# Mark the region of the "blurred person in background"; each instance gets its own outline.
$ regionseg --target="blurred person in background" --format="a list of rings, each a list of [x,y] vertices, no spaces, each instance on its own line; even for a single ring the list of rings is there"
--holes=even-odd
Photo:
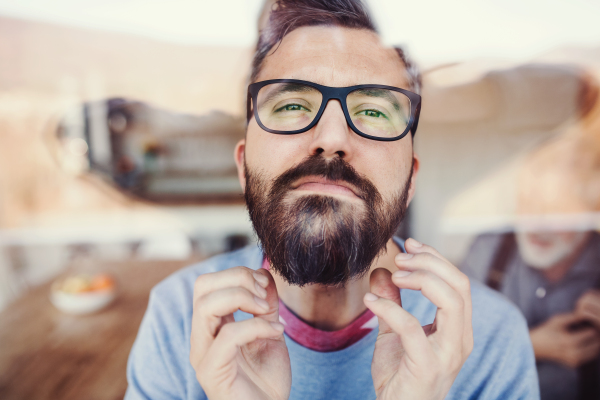
[[[414,194],[420,159],[412,152],[420,108],[420,76],[402,50],[384,47],[364,6],[359,0],[278,0],[259,38],[248,94],[248,126],[245,139],[237,143],[235,158],[250,217],[262,247],[251,246],[179,271],[153,289],[148,308],[129,358],[127,399],[280,399],[339,398],[350,399],[539,398],[533,352],[524,320],[516,308],[482,285],[474,284],[434,249],[415,240],[392,237]]]
[[[476,238],[462,265],[462,270],[470,276],[501,292],[518,306],[527,320],[536,358],[542,399],[600,399],[600,371],[598,367],[600,351],[600,236],[597,231],[600,206],[600,102],[596,102],[591,109],[583,107],[584,117],[574,128],[533,152],[524,163],[518,180],[517,221],[515,232],[483,234]],[[597,93],[595,84],[590,83],[592,89],[586,93]]]

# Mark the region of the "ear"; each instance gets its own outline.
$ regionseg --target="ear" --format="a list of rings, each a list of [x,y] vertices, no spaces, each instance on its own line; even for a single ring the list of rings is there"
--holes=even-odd
[[[241,185],[243,191],[245,191],[246,184],[245,173],[245,139],[241,139],[237,144],[234,150],[234,157],[237,169],[238,174],[238,178]]]
[[[411,179],[410,184],[408,195],[408,200],[407,204],[410,204],[411,201],[414,196],[416,189],[416,181],[419,170],[420,164],[419,158],[417,154],[413,152],[413,171]]]

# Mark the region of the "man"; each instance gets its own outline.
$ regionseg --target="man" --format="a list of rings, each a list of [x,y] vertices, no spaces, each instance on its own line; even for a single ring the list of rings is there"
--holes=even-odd
[[[528,157],[524,163],[519,178],[518,204],[519,222],[514,233],[499,234],[489,233],[477,237],[462,265],[463,272],[503,293],[519,307],[527,321],[536,358],[542,399],[598,399],[600,395],[600,371],[597,366],[600,352],[600,236],[593,228],[593,213],[600,210],[600,148],[596,133],[600,130],[600,102],[584,121],[565,135],[547,143]]]
[[[597,359],[600,352],[600,269],[600,237],[596,232],[584,231],[546,231],[539,229],[532,231],[520,231],[514,234],[485,234],[478,237],[473,244],[463,264],[463,270],[472,276],[485,274],[484,281],[501,292],[514,302],[524,314],[530,328],[530,334],[536,357],[542,400],[560,399],[597,398],[600,374],[596,371],[590,384],[584,383],[587,368],[579,368]]]
[[[153,289],[147,312],[129,359],[127,398],[202,399],[347,399],[538,398],[533,354],[524,321],[516,309],[479,284],[471,287],[467,278],[433,249],[412,239],[405,241],[391,238],[414,194],[419,162],[411,147],[419,116],[418,75],[403,53],[383,46],[365,9],[358,0],[287,0],[278,1],[258,42],[249,90],[247,135],[236,147],[235,156],[251,219],[262,246],[223,255],[176,273]]]

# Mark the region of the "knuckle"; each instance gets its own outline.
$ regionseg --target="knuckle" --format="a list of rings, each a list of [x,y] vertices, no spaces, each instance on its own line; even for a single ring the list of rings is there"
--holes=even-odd
[[[471,283],[469,278],[464,273],[460,272],[459,285],[460,290],[466,294],[470,294],[471,290]]]
[[[460,370],[463,364],[464,360],[464,358],[460,356],[454,356],[450,358],[449,363],[449,370],[453,372]]]
[[[234,293],[235,293],[235,301],[240,305],[253,304],[254,302],[251,295],[248,290],[241,288],[237,288]]]
[[[197,318],[205,323],[208,320],[211,313],[206,303],[206,299],[207,295],[206,295],[199,298],[194,305],[193,314],[193,318]]]
[[[433,261],[436,257],[432,254],[428,252],[423,252],[425,253],[420,253],[416,255],[416,256],[424,262],[429,262]]]
[[[232,340],[235,335],[236,330],[236,326],[232,323],[225,323],[220,329],[218,335],[219,336],[227,341],[228,341]]]
[[[467,352],[467,356],[468,355],[473,351],[474,347],[474,339],[472,333],[473,332],[471,332],[468,339],[466,348]]]
[[[241,266],[236,267],[232,268],[232,273],[234,274],[234,278],[236,282],[244,282],[250,275],[249,269],[245,267]]]
[[[201,316],[205,315],[205,311],[206,307],[205,306],[208,294],[204,294],[196,298],[193,304],[193,315],[196,315]]]
[[[451,301],[450,303],[453,310],[457,311],[461,311],[464,309],[465,303],[464,299],[456,292],[452,291],[450,297],[451,295]]]
[[[201,274],[196,280],[194,284],[194,292],[196,295],[200,295],[204,293],[207,283],[206,281],[210,278],[207,276],[211,274]]]
[[[412,332],[420,330],[422,330],[422,328],[420,324],[416,318],[407,318],[405,322],[404,320],[404,324],[406,327],[406,329]]]
[[[411,273],[411,277],[414,279],[420,280],[421,281],[430,279],[430,278],[433,274],[430,273],[430,272],[423,270],[416,270]]]
[[[251,321],[252,328],[255,329],[260,329],[264,328],[267,323],[263,319],[259,318],[253,318]]]

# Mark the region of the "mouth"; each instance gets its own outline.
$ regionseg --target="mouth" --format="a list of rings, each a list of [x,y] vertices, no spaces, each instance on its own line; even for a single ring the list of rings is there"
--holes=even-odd
[[[298,179],[292,186],[292,190],[297,191],[307,191],[324,194],[346,196],[346,197],[362,199],[362,197],[357,189],[352,185],[344,181],[333,181],[323,177],[313,176],[309,176]]]

